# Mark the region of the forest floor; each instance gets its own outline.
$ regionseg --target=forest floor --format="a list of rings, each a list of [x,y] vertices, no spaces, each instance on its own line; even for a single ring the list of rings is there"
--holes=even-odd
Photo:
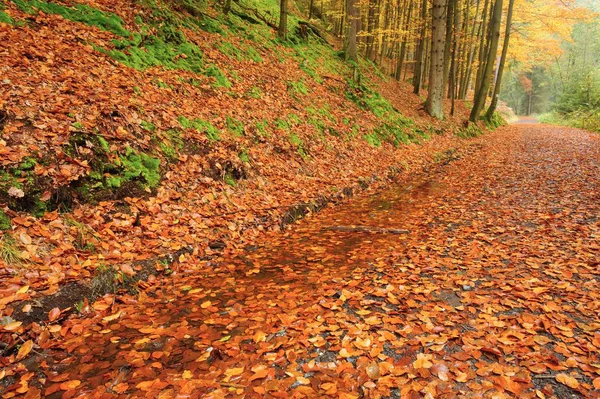
[[[0,387],[5,397],[27,392],[27,397],[269,397],[410,398],[483,397],[554,398],[600,397],[600,239],[600,136],[578,130],[540,125],[512,125],[472,141],[444,165],[411,182],[328,209],[282,233],[267,232],[260,244],[217,262],[190,257],[179,264],[176,279],[149,281],[139,294],[116,299],[109,295],[81,311],[87,317],[73,317],[42,331],[35,343],[28,341],[19,349],[20,366],[4,369]]]

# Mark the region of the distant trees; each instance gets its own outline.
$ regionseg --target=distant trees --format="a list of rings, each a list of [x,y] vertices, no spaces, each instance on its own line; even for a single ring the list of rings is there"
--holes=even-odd
[[[428,90],[425,108],[433,117],[444,118],[444,98],[450,99],[452,104],[451,113],[454,113],[455,100],[465,100],[472,92],[474,104],[470,119],[476,122],[493,93],[491,104],[485,116],[491,118],[495,111],[507,57],[514,0],[509,0],[509,7],[505,11],[503,0],[326,0],[329,10],[319,17],[332,27],[332,32],[343,38],[345,59],[357,63],[359,55],[378,64],[383,71],[398,80],[408,80],[412,83],[414,93],[420,94],[424,88]],[[502,29],[505,29],[501,60],[497,62]],[[313,17],[314,1],[310,1],[309,12]],[[501,25],[506,14],[506,25]]]
[[[535,34],[543,15],[570,12],[574,0],[562,0],[558,3],[506,0],[347,0],[306,0],[306,17],[322,19],[322,25],[343,40],[344,58],[358,66],[359,55],[377,64],[382,71],[398,80],[409,81],[413,86],[414,93],[421,94],[424,89],[428,90],[425,108],[433,117],[444,118],[444,98],[450,99],[452,106],[450,112],[454,113],[456,100],[472,99],[473,105],[469,119],[475,123],[489,105],[483,117],[491,120],[496,110],[505,70],[510,55],[509,48],[515,10],[531,10],[522,14],[532,16],[528,21],[521,18],[519,28],[535,26],[526,33]],[[286,39],[288,0],[279,0],[281,9],[278,30],[280,38]],[[522,37],[518,44],[522,48],[524,44]],[[559,30],[554,36],[562,34],[559,23]],[[502,51],[498,54],[501,45]]]

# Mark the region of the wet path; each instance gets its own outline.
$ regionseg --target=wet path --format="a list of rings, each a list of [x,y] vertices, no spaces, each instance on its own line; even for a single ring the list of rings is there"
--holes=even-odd
[[[46,379],[40,391],[32,381],[32,392],[51,397],[274,397],[404,397],[599,397],[593,381],[600,376],[600,138],[584,132],[543,126],[521,125],[505,128],[472,144],[470,150],[429,178],[327,210],[281,234],[268,236],[262,244],[236,257],[212,264],[187,259],[172,280],[151,283],[137,296],[126,297],[122,304],[102,300],[94,305],[103,315],[65,321],[61,330],[46,334],[46,359],[30,371]]]

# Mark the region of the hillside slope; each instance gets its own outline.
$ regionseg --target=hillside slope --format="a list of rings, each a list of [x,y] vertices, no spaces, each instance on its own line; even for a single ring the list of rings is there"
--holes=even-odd
[[[249,245],[265,230],[280,228],[282,220],[291,221],[328,200],[344,197],[354,190],[386,184],[382,178],[416,172],[443,159],[461,144],[460,129],[468,114],[460,103],[457,116],[440,123],[432,120],[420,109],[422,101],[402,83],[388,81],[369,64],[360,65],[364,74],[361,85],[352,84],[350,71],[332,45],[309,32],[306,36],[297,28],[300,19],[292,16],[289,42],[279,42],[271,28],[251,15],[248,9],[276,12],[277,2],[235,4],[228,17],[188,0],[157,1],[107,0],[83,1],[3,0],[0,13],[0,132],[0,223],[2,228],[0,288],[8,299],[0,303],[0,311],[11,301],[55,292],[63,282],[92,277],[99,270],[116,267],[125,276],[134,274],[134,262],[172,253],[190,244],[196,256],[209,256]],[[18,292],[26,280],[30,291]]]

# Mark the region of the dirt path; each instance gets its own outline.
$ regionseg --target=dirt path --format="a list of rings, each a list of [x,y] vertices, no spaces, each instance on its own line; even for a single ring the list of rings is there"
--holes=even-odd
[[[40,334],[40,348],[23,362],[29,369],[0,379],[0,394],[15,393],[7,383],[29,382],[29,394],[53,397],[335,397],[344,398],[557,397],[600,397],[600,381],[600,137],[580,131],[537,125],[512,125],[473,142],[468,151],[429,178],[323,212],[298,224],[284,235],[267,235],[262,246],[249,249],[238,257],[211,264],[185,259],[173,280],[151,282],[139,296],[126,297],[123,303],[97,302],[97,316],[63,321],[62,327]]]

